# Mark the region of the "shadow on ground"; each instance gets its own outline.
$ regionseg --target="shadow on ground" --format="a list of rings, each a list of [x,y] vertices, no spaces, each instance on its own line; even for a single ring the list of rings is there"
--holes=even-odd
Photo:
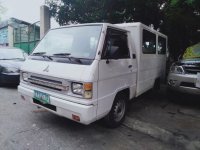
[[[134,100],[129,108],[128,112],[128,116],[135,119],[152,124],[159,127],[176,134],[182,135],[188,139],[193,140],[200,140],[200,98],[199,96],[191,95],[183,93],[169,93],[166,89],[166,87],[162,87],[161,90],[157,91],[150,91],[140,96]]]

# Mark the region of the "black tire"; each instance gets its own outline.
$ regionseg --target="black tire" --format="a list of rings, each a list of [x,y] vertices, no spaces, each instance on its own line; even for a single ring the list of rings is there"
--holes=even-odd
[[[126,113],[127,109],[127,96],[123,94],[118,94],[120,95],[117,95],[115,99],[112,107],[110,112],[109,113],[104,119],[105,122],[107,127],[111,128],[115,128],[121,125],[125,118]]]

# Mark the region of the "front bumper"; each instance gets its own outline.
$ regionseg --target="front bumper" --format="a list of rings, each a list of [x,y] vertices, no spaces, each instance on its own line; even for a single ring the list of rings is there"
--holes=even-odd
[[[178,91],[185,93],[191,94],[200,95],[200,88],[196,87],[197,75],[193,74],[178,74],[170,73],[168,77],[168,87],[173,90]]]
[[[3,84],[13,84],[18,85],[20,80],[20,75],[18,74],[0,74],[0,83]]]
[[[66,117],[67,118],[73,120],[72,114],[80,117],[80,121],[77,122],[87,125],[95,121],[96,121],[96,112],[97,106],[93,105],[84,105],[72,102],[66,99],[62,99],[52,96],[50,96],[50,107],[46,107],[42,105],[35,103],[33,99],[34,91],[34,90],[30,88],[24,87],[22,85],[18,85],[18,90],[21,95],[24,99],[29,101],[35,105],[42,107],[48,110],[49,111],[54,113],[60,116]],[[41,92],[45,92],[48,93],[48,91],[45,91],[41,90]],[[54,109],[51,109],[52,108]]]

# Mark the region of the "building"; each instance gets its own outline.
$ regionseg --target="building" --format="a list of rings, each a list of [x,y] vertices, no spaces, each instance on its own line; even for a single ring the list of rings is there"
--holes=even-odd
[[[11,18],[5,21],[1,22],[0,23],[0,45],[3,46],[17,47],[23,49],[25,52],[30,53],[40,39],[40,27],[36,24],[39,22],[32,24],[15,18]]]
[[[16,24],[11,20],[13,19],[11,19],[1,22],[0,23],[0,45],[3,46],[13,46],[13,30],[14,26],[17,26],[17,24]]]

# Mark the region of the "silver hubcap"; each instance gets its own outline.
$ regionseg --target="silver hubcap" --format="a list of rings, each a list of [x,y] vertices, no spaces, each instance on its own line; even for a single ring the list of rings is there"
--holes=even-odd
[[[125,106],[126,108],[125,103],[123,100],[120,100],[115,104],[114,109],[114,120],[117,122],[119,122],[123,117],[125,113]]]

